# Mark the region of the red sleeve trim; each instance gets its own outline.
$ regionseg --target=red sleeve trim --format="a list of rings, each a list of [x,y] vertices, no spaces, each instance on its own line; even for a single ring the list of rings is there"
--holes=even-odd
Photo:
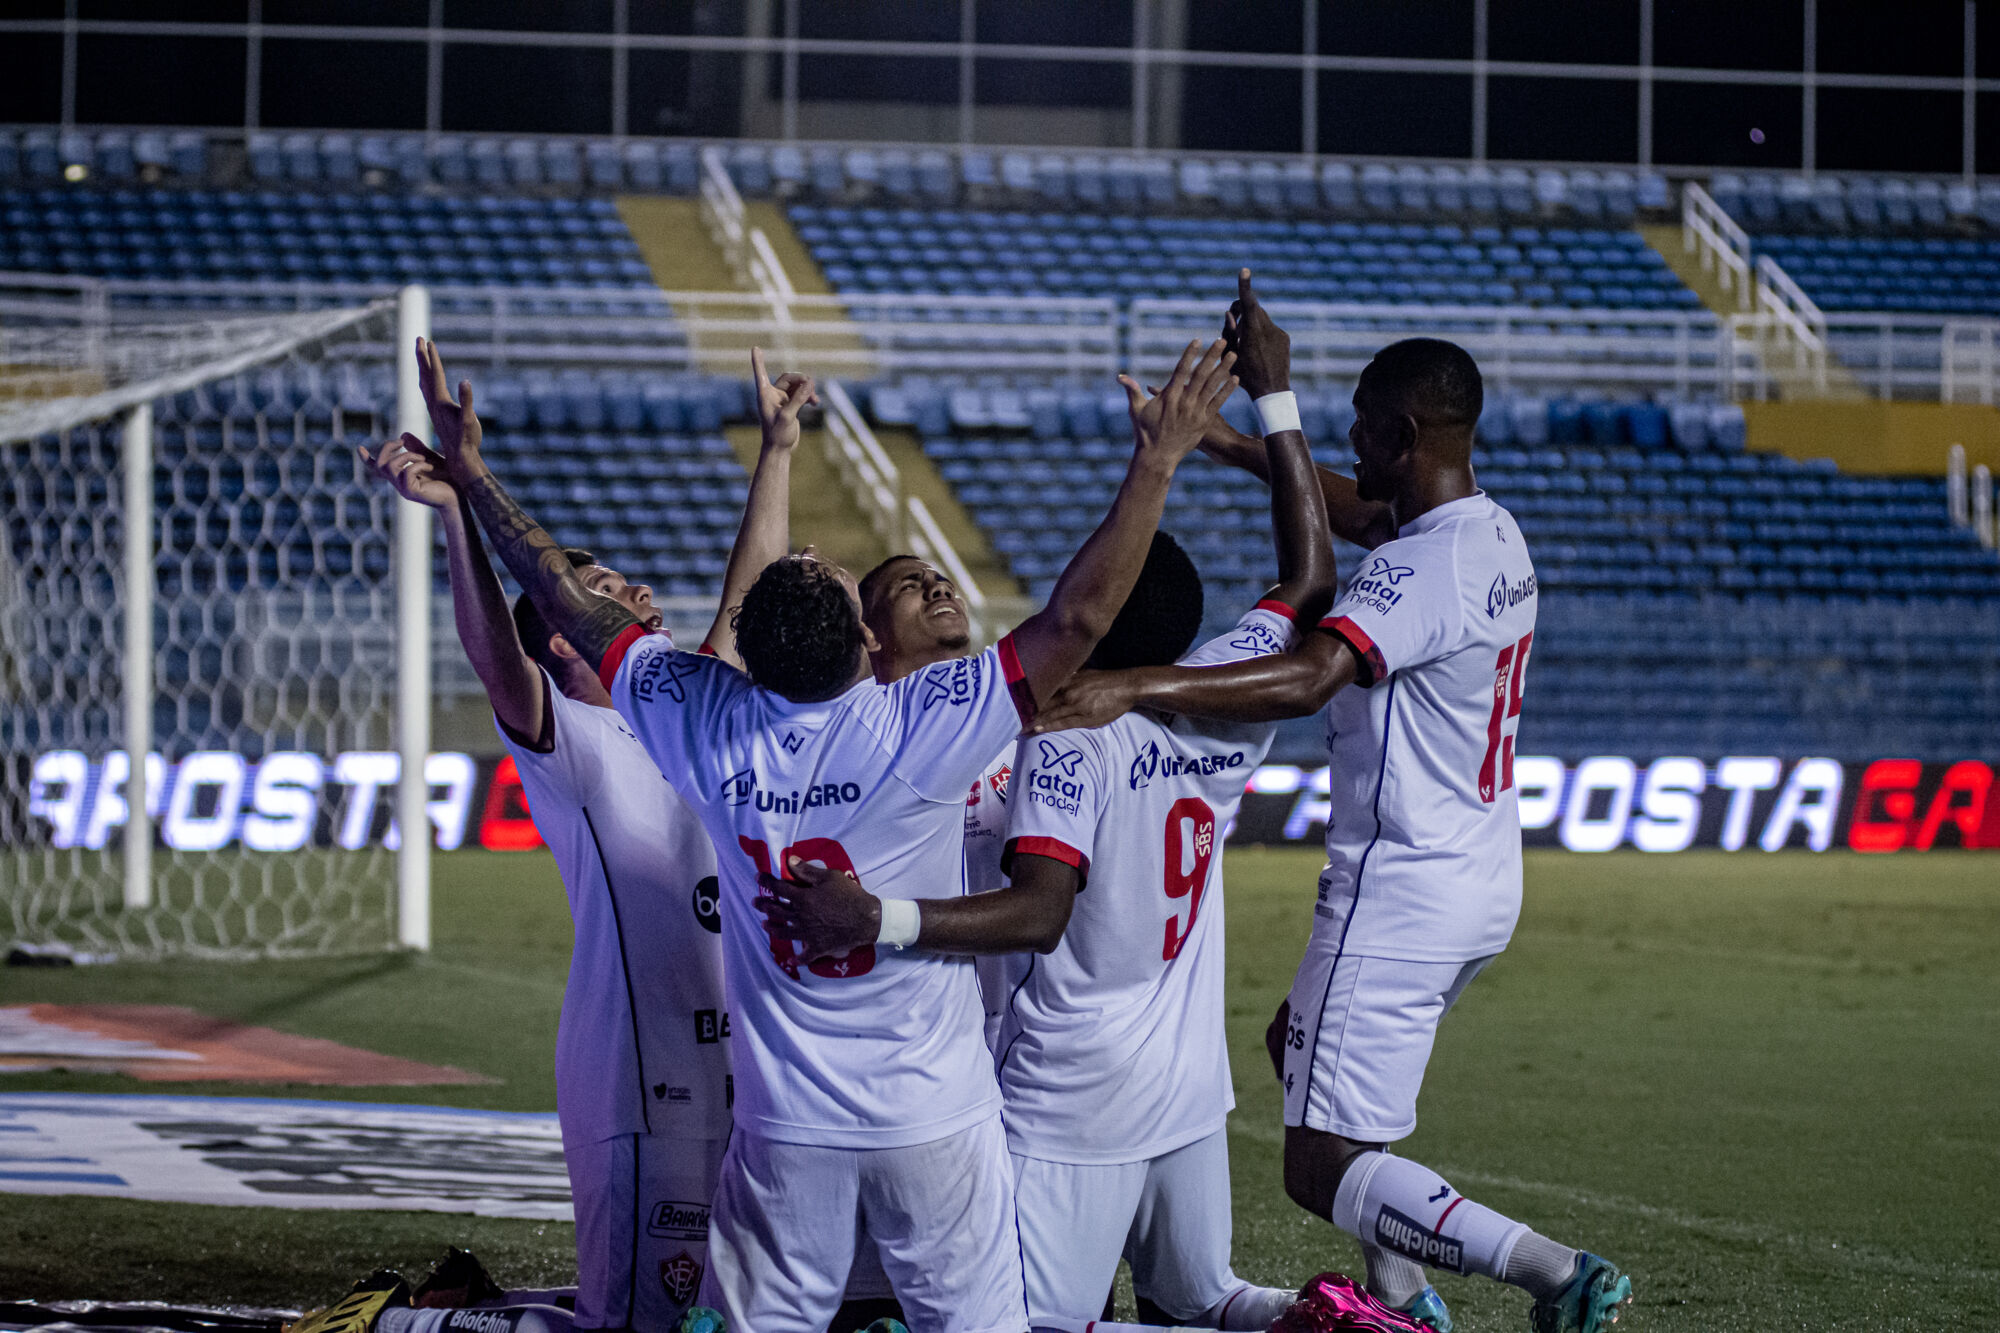
[[[1259,611],[1266,611],[1276,614],[1289,621],[1296,621],[1297,613],[1295,609],[1282,601],[1272,598],[1266,598],[1259,601],[1253,609]]]
[[[632,644],[644,637],[646,632],[642,626],[635,624],[629,626],[616,637],[601,661],[598,671],[599,678],[607,691],[611,689],[618,671]]]
[[[1011,875],[1014,858],[1019,854],[1040,855],[1071,866],[1079,872],[1079,891],[1087,881],[1089,872],[1089,857],[1083,852],[1058,839],[1044,836],[1023,836],[1009,841],[1005,846],[1002,863],[1002,869]]]
[[[1320,627],[1341,637],[1354,649],[1360,661],[1365,677],[1358,682],[1365,688],[1372,686],[1390,673],[1378,647],[1369,635],[1347,616],[1330,616],[1321,622]]]
[[[696,651],[696,655],[703,655],[713,657],[719,656],[710,644],[705,640]]]
[[[1017,653],[1011,632],[1000,640],[997,646],[1001,667],[1020,720],[1024,728],[1032,724],[1038,710],[1032,691]]]

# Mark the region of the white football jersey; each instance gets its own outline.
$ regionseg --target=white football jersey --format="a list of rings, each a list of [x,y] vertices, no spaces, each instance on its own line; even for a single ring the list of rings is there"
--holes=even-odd
[[[1522,888],[1521,840],[1514,776],[1514,748],[1536,618],[1537,581],[1525,542],[1512,516],[1482,492],[1436,507],[1400,529],[1397,537],[1369,554],[1360,572],[1321,625],[1349,641],[1363,660],[1360,686],[1337,693],[1325,713],[1330,763],[1330,814],[1315,930],[1340,930],[1346,951],[1413,961],[1461,962],[1503,950],[1518,918]]]
[[[585,1143],[641,1132],[693,1138],[724,1138],[730,1125],[728,1018],[724,1002],[715,854],[709,836],[614,710],[571,701],[543,674],[553,749],[539,754],[496,726],[518,772],[533,821],[555,858],[571,906],[575,946],[558,1029],[556,1063],[559,1120],[565,1141]]]
[[[1220,1130],[1234,1103],[1225,1038],[1222,844],[1252,773],[1269,748],[1274,728],[1205,722],[1134,712],[1100,729],[1067,731],[1022,740],[1015,766],[1009,857],[1031,852],[1075,865],[1084,879],[1061,944],[1047,956],[1015,956],[998,1039],[998,1066],[1011,1149],[1017,1155],[1067,1163],[1119,1163],[1153,1158]],[[1286,651],[1294,634],[1289,608],[1265,601],[1230,631],[1183,658],[1184,665],[1215,665]]]
[[[967,795],[964,824],[966,885],[968,895],[1002,889],[1007,882],[1002,863],[1008,825],[1015,745],[1010,741],[973,783]],[[986,1038],[990,1048],[994,1044],[1011,974],[1008,965],[1015,955],[980,955],[973,960],[984,1006]]]
[[[976,656],[931,665],[889,686],[866,680],[828,701],[795,704],[713,659],[680,652],[653,635],[615,648],[604,664],[614,701],[663,773],[697,812],[720,850],[721,910],[739,1125],[772,1140],[837,1147],[898,1148],[942,1138],[997,1112],[999,1104],[972,965],[964,958],[867,946],[841,959],[802,964],[793,941],[772,941],[754,904],[760,868],[780,873],[791,856],[849,870],[876,896],[915,899],[959,896],[964,887],[963,810],[969,784],[1025,723],[1028,694],[1010,638]]]

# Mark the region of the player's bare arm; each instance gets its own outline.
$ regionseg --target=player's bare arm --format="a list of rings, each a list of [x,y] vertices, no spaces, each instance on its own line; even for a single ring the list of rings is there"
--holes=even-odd
[[[1266,478],[1272,489],[1273,531],[1279,579],[1268,595],[1292,609],[1300,624],[1316,624],[1331,606],[1337,589],[1333,554],[1328,535],[1327,505],[1321,488],[1316,485],[1309,444],[1302,430],[1280,430],[1265,436],[1260,447],[1266,458]],[[1253,291],[1250,269],[1239,270],[1239,297],[1225,317],[1225,339],[1238,352],[1237,375],[1254,399],[1289,389],[1289,337],[1272,319]]]
[[[1052,858],[1024,854],[1016,858],[1011,885],[1000,890],[951,898],[917,900],[920,925],[912,948],[957,955],[1051,952],[1059,945],[1072,912],[1079,883],[1076,869]],[[786,880],[760,874],[761,893],[757,904],[773,937],[800,941],[808,961],[838,956],[877,942],[881,932],[881,900],[866,891],[851,873],[792,859]]]
[[[1329,631],[1313,630],[1291,651],[1213,667],[1145,667],[1125,671],[1077,673],[1037,715],[1029,730],[1033,734],[1104,726],[1137,706],[1181,715],[1235,722],[1270,722],[1317,713],[1338,691],[1359,679],[1359,660],[1346,640]]]
[[[390,484],[403,498],[436,510],[446,543],[455,627],[462,646],[488,696],[497,718],[516,736],[533,740],[542,737],[546,701],[542,674],[521,647],[502,588],[485,553],[477,527],[461,494],[448,478],[444,458],[407,432],[397,440],[385,442],[373,454],[364,446],[357,451],[370,473]]]
[[[425,372],[418,376],[448,474],[512,574],[548,622],[594,668],[598,667],[618,637],[641,624],[622,604],[587,587],[556,541],[520,507],[487,465],[480,450],[482,431],[474,410],[471,382],[460,380],[458,401],[451,400],[440,355],[430,340],[420,338],[417,350]]]
[[[1199,444],[1208,423],[1236,386],[1235,356],[1219,338],[1204,351],[1198,341],[1189,344],[1163,390],[1151,398],[1130,375],[1120,375],[1134,426],[1135,450],[1128,473],[1104,520],[1073,557],[1058,580],[1046,607],[1014,630],[1011,638],[1032,695],[1045,699],[1082,664],[1118,614],[1142,567],[1177,466]]]
[[[765,567],[789,553],[789,511],[791,466],[801,437],[800,410],[820,402],[812,378],[796,373],[786,373],[773,382],[768,378],[762,348],[751,348],[752,378],[763,441],[742,520],[725,569],[722,599],[704,642],[719,657],[741,671],[743,664],[736,648],[731,620],[745,593]]]
[[[1289,339],[1262,308],[1251,289],[1250,269],[1239,270],[1239,297],[1225,317],[1224,338],[1239,355],[1237,372],[1252,399],[1289,390]],[[1361,500],[1354,479],[1311,464],[1308,453],[1307,469],[1317,480],[1322,499],[1324,521],[1333,534],[1369,550],[1393,538],[1396,532],[1388,505]],[[1238,431],[1218,414],[1209,424],[1199,448],[1215,461],[1244,470],[1271,485],[1275,478],[1267,450],[1268,442]]]

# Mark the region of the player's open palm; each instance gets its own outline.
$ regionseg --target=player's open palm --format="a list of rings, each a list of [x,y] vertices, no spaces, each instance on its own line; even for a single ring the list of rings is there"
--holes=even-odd
[[[448,477],[444,458],[411,434],[405,433],[398,439],[385,442],[372,454],[366,446],[358,447],[357,452],[370,475],[386,482],[403,498],[435,509],[443,509],[456,505],[459,493]]]
[[[1170,463],[1176,464],[1201,443],[1212,419],[1239,382],[1231,372],[1236,357],[1219,338],[1204,351],[1198,340],[1190,342],[1163,389],[1149,399],[1140,384],[1129,375],[1120,375],[1118,381],[1126,392],[1138,450],[1158,452]]]
[[[478,462],[483,432],[474,410],[471,383],[465,380],[459,381],[457,401],[452,400],[440,354],[434,342],[420,337],[416,345],[419,384],[437,443],[437,452],[454,478],[463,480],[466,468]]]
[[[806,405],[819,403],[813,378],[794,372],[788,372],[773,382],[768,377],[761,348],[752,346],[751,353],[753,381],[764,447],[786,449],[796,447],[801,437],[799,414]]]

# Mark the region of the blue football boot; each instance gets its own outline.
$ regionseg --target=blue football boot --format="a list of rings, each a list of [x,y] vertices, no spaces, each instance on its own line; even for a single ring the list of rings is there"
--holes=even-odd
[[[1397,1308],[1403,1313],[1422,1324],[1426,1325],[1435,1333],[1452,1333],[1452,1321],[1447,1306],[1433,1286],[1425,1286],[1414,1298]]]
[[[1530,1324],[1535,1333],[1601,1333],[1617,1321],[1623,1308],[1632,1301],[1632,1282],[1607,1260],[1586,1252],[1579,1252],[1576,1272],[1568,1283],[1550,1299],[1536,1301],[1530,1310]]]

